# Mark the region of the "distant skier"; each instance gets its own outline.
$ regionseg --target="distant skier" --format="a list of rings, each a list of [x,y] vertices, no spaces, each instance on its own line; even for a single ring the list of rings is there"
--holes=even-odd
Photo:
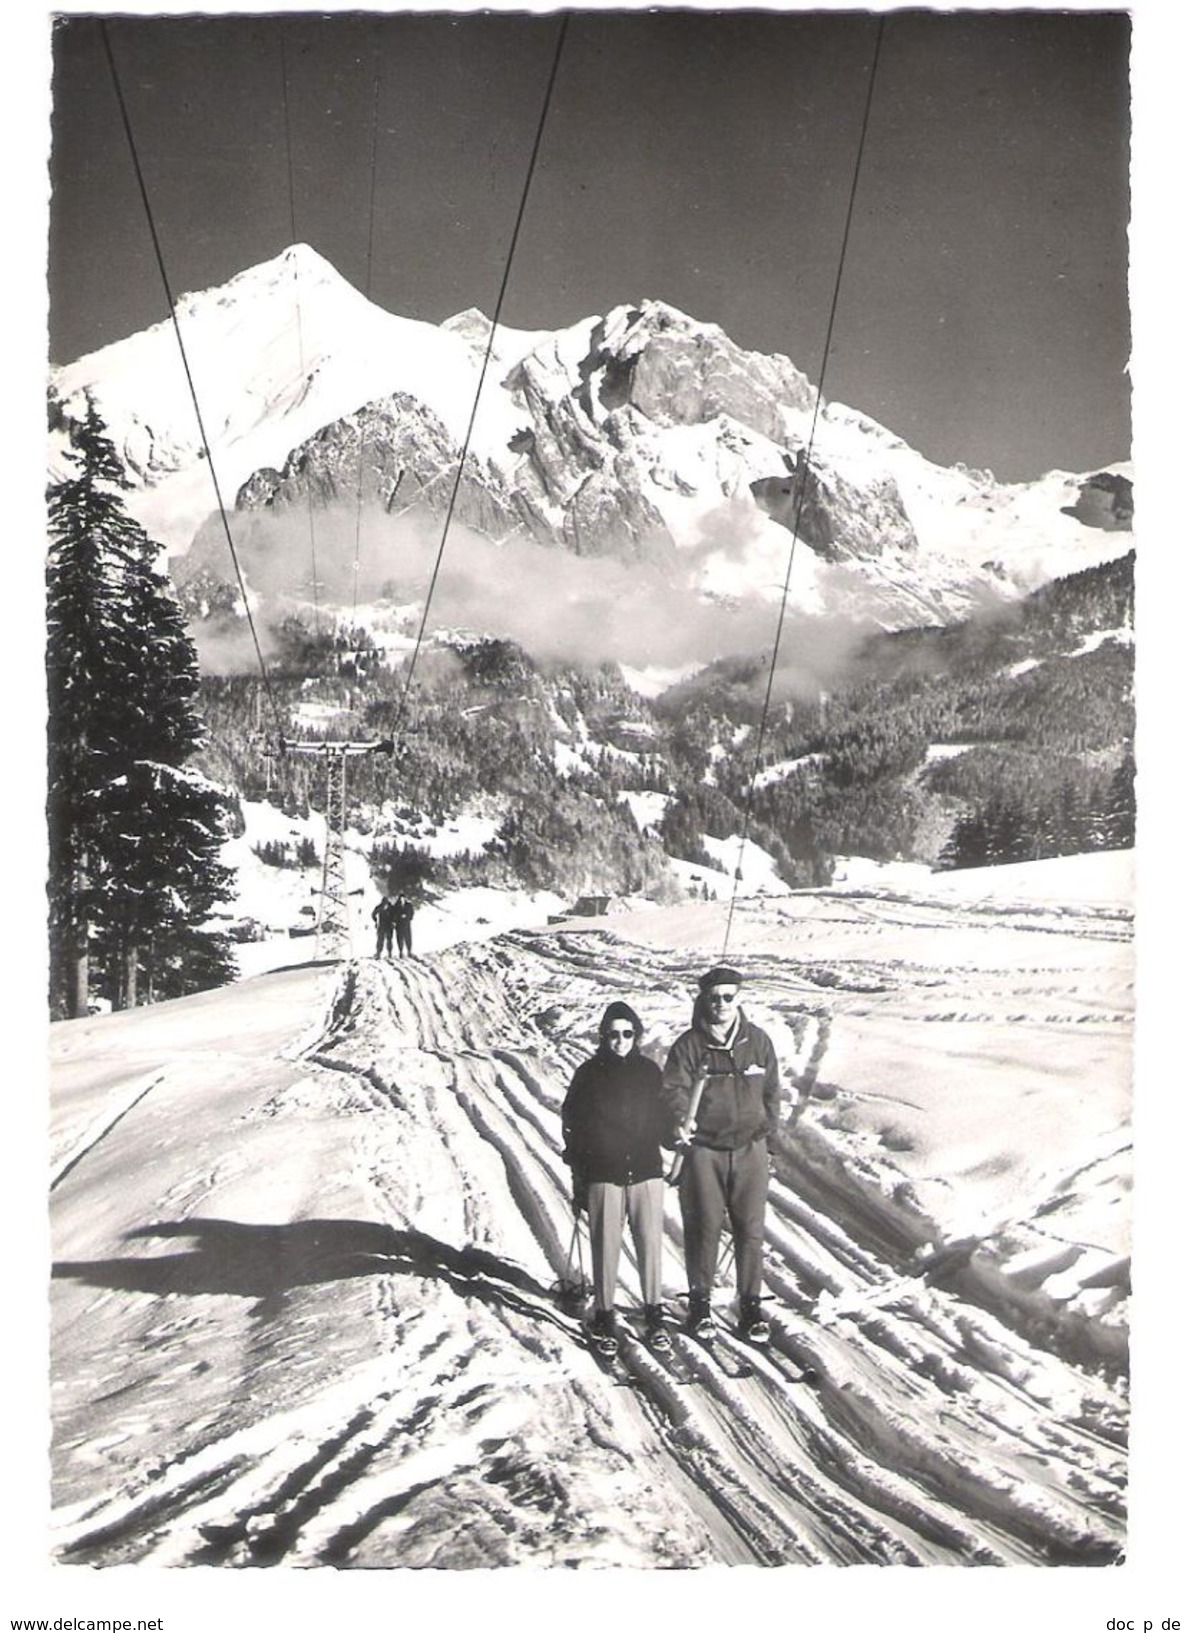
[[[726,1212],[734,1246],[739,1334],[757,1342],[765,1342],[770,1334],[761,1310],[762,1250],[769,1175],[769,1144],[777,1130],[780,1111],[780,1078],[775,1050],[767,1033],[747,1020],[737,1004],[743,977],[737,969],[720,965],[701,976],[691,1026],[671,1047],[664,1070],[665,1095],[684,1155],[678,1180],[689,1292],[688,1327],[700,1337],[712,1333],[710,1300],[716,1272],[721,1233]]]
[[[372,917],[376,926],[376,957],[391,956],[394,931],[397,923],[394,900],[387,893],[382,895],[372,912]]]
[[[415,909],[413,903],[404,896],[399,896],[394,906],[394,919],[398,952],[399,956],[412,955],[412,921]]]
[[[604,1354],[614,1354],[618,1346],[614,1308],[618,1266],[626,1218],[634,1241],[643,1299],[647,1341],[659,1351],[671,1347],[661,1307],[661,1249],[665,1190],[660,1146],[670,1127],[659,1067],[639,1050],[644,1026],[630,1005],[615,1000],[600,1019],[598,1052],[577,1068],[562,1104],[564,1157],[571,1168],[575,1211],[588,1211],[595,1289],[595,1311],[591,1332],[593,1345]]]

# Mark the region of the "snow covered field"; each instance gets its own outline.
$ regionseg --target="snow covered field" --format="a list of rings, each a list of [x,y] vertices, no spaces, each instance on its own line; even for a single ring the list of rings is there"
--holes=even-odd
[[[810,1100],[785,1132],[772,1201],[766,1272],[777,1338],[738,1378],[678,1339],[694,1380],[682,1381],[633,1343],[624,1386],[600,1370],[550,1295],[572,1235],[556,1111],[606,999],[630,996],[658,1053],[685,1023],[693,977],[723,946],[726,904],[702,902],[460,941],[405,962],[299,965],[173,1004],[57,1025],[52,1034],[53,1560],[157,1582],[159,1567],[210,1566],[196,1578],[243,1579],[243,1566],[333,1566],[336,1582],[384,1567],[429,1567],[490,1582],[558,1582],[557,1567],[617,1567],[613,1581],[718,1581],[721,1566],[988,1564],[992,1600],[1027,1567],[1112,1564],[1128,1553],[1130,1406],[1126,1378],[1131,1157],[1132,857],[1113,854],[962,875],[881,879],[737,903],[730,949],[749,975],[748,1009],[774,1032],[793,1084],[825,1043]],[[666,1293],[681,1313],[677,1209],[669,1204]],[[831,1603],[863,1572],[829,1572]],[[636,1283],[626,1257],[623,1304],[631,1316]]]

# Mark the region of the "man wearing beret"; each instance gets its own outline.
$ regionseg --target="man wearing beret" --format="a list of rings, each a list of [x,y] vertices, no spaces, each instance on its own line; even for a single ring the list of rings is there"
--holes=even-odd
[[[671,1046],[664,1070],[664,1089],[683,1157],[678,1181],[689,1292],[688,1329],[700,1337],[712,1334],[710,1302],[725,1214],[732,1234],[738,1302],[738,1333],[755,1342],[765,1342],[770,1334],[761,1309],[763,1235],[769,1176],[769,1146],[776,1133],[780,1114],[780,1078],[776,1053],[768,1034],[747,1019],[738,1003],[743,976],[737,969],[718,964],[700,978],[691,1027]]]

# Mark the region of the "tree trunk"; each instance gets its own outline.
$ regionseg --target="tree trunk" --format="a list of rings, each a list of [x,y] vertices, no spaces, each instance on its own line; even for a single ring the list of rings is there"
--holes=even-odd
[[[75,1018],[87,1015],[89,1006],[89,964],[86,925],[75,926],[75,938],[69,961],[67,977],[68,987],[66,1006],[67,1018]]]
[[[139,953],[139,948],[134,942],[125,947],[123,957],[123,989],[124,1007],[131,1008],[136,1007]]]
[[[88,884],[87,864],[88,858],[85,850],[78,856],[73,875],[73,896],[68,905],[69,925],[67,936],[68,945],[66,979],[67,983],[66,1010],[68,1019],[86,1016],[89,1010],[89,924],[78,912],[79,903],[84,899]]]

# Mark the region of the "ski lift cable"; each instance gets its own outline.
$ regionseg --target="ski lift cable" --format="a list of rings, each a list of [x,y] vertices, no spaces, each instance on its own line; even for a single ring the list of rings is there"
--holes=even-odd
[[[525,179],[512,233],[468,423],[456,465],[451,493],[421,618],[398,706],[395,731],[400,727],[411,691],[414,673],[427,627],[432,600],[435,591],[488,369],[510,279],[513,262],[542,143],[545,127],[567,33],[569,14],[564,12],[561,17],[559,31]]]
[[[282,76],[282,96],[291,245],[298,243],[290,109],[288,56],[284,31],[280,40]],[[315,631],[316,638],[320,632],[320,616],[315,531],[311,486],[309,481],[306,485],[307,513],[311,566],[311,578]],[[293,269],[299,371],[304,387],[306,370],[303,323],[298,264],[295,258]]]
[[[377,43],[374,35],[373,48],[373,97],[367,241],[365,272],[365,298],[371,300],[373,251],[374,247],[380,76]],[[355,626],[358,604],[360,545],[363,501],[364,425],[361,418],[359,429],[353,569],[352,626]]]
[[[794,558],[810,469],[811,457],[823,402],[826,377],[865,148],[868,134],[886,17],[882,13],[877,20],[877,29],[842,238],[809,434],[801,460],[791,539],[757,738],[753,767],[749,783],[742,834],[730,897],[722,951],[727,954],[754,808],[757,779],[760,774],[766,727],[771,704],[783,627],[789,596]]]
[[[243,604],[247,623],[265,688],[280,735],[283,728],[281,713],[266,667],[216,470],[213,452],[208,439],[188,356],[178,320],[174,297],[141,164],[106,21],[100,17],[99,28],[109,69],[160,276],[198,428],[201,444],[206,453],[217,505]]]

